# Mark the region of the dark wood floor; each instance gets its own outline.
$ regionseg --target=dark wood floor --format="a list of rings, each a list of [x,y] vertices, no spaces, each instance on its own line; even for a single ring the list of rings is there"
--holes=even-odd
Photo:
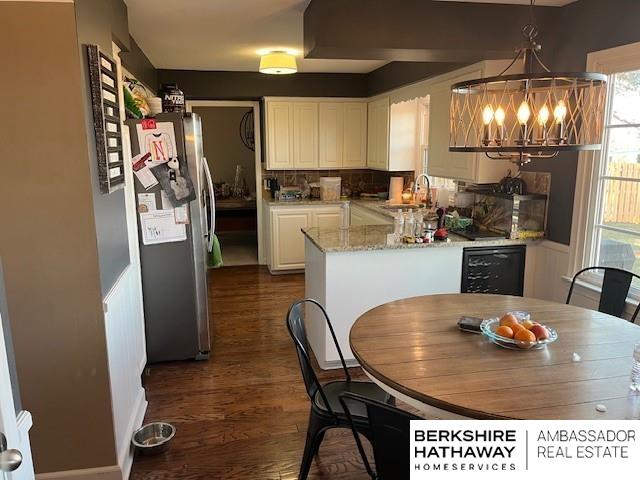
[[[210,272],[210,304],[213,310],[213,353],[208,362],[182,362],[151,366],[149,375],[144,378],[149,404],[146,421],[167,420],[178,428],[170,450],[158,457],[136,457],[131,479],[234,479],[287,480],[296,479],[303,450],[309,407],[293,345],[287,333],[284,318],[289,304],[304,295],[304,278],[303,274],[271,276],[264,267],[249,266],[224,268]],[[333,430],[327,434],[309,475],[309,479],[368,479],[349,431]],[[322,378],[326,380],[336,375],[323,373]]]

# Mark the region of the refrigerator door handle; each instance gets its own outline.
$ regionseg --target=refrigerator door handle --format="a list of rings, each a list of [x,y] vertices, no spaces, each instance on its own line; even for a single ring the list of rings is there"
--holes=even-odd
[[[210,217],[211,217],[209,229],[206,236],[208,237],[207,246],[207,251],[211,252],[213,248],[213,238],[215,230],[215,200],[213,184],[211,175],[208,163],[204,156],[202,160],[207,183],[209,195],[210,213]]]

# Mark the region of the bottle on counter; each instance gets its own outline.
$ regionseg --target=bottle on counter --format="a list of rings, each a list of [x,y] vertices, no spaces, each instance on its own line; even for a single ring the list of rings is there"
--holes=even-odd
[[[417,237],[423,237],[423,236],[425,229],[424,217],[421,213],[417,213],[414,215],[415,221],[415,226],[414,235]]]
[[[341,223],[341,228],[344,230],[349,230],[351,223],[351,216],[350,201],[343,201],[341,205],[341,212],[342,216]]]
[[[404,233],[403,231],[404,236],[408,236],[410,237],[414,236],[415,232],[415,219],[413,211],[413,209],[409,209],[404,224]]]
[[[403,209],[398,209],[394,217],[394,236],[399,240],[402,235],[403,235],[404,231],[404,216],[402,210]]]

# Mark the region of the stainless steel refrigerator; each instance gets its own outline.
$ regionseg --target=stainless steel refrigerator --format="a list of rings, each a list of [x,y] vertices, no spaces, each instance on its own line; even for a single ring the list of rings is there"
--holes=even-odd
[[[143,245],[140,218],[138,214],[138,228],[145,318],[147,353],[148,363],[190,359],[207,360],[211,349],[209,303],[207,283],[207,264],[208,254],[212,248],[215,213],[212,177],[203,154],[201,121],[197,114],[166,113],[157,115],[156,122],[172,122],[174,127],[177,155],[187,160],[188,171],[197,197],[188,204],[189,222],[186,226],[186,240],[174,242],[149,245]],[[134,178],[136,193],[154,193],[157,206],[162,206],[161,188],[159,184],[148,189],[144,188],[138,180]],[[129,120],[132,152],[134,156],[140,153],[137,128],[138,120]]]

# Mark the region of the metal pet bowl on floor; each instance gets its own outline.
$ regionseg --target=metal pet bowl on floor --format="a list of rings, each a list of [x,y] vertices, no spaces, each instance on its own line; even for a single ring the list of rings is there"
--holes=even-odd
[[[137,450],[146,455],[154,455],[164,452],[169,448],[170,440],[174,437],[176,430],[174,426],[168,423],[162,422],[153,422],[145,425],[133,433],[132,443]]]

